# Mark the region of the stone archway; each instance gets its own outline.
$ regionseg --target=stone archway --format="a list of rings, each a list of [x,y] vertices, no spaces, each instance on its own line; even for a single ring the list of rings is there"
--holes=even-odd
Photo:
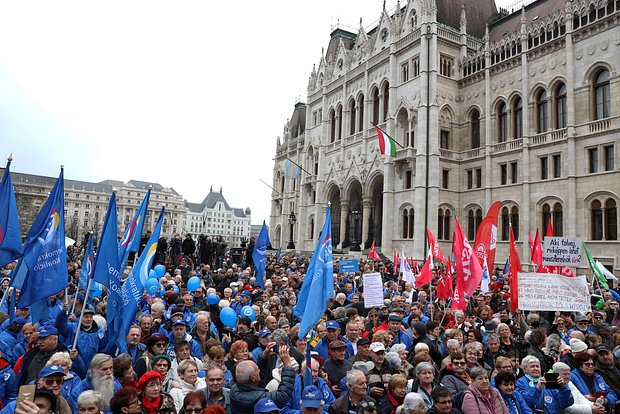
[[[341,241],[340,218],[342,213],[341,210],[341,202],[340,189],[335,185],[328,191],[328,199],[331,204],[331,217],[332,239],[332,245],[337,246]]]
[[[362,232],[364,220],[365,221],[363,204],[362,187],[359,181],[355,180],[348,186],[347,193],[347,198],[349,202],[346,224],[345,239],[343,242],[342,247],[350,247],[352,251],[361,251],[360,246],[363,242],[363,232]]]
[[[366,237],[364,245],[365,248],[369,248],[374,240],[376,246],[382,246],[382,229],[383,199],[383,175],[378,175],[373,178],[369,187],[369,198],[364,199],[364,214],[367,218],[367,227],[367,231],[364,236]]]

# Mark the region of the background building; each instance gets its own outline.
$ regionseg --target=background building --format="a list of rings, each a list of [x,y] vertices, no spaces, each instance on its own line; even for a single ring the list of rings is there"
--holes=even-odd
[[[270,224],[274,245],[289,238],[289,214],[294,212],[293,237],[298,249],[312,250],[322,224],[324,204],[331,201],[333,245],[345,249],[366,248],[374,240],[388,256],[403,245],[407,254],[424,258],[425,226],[435,233],[444,252],[450,251],[456,216],[470,241],[492,201],[501,200],[496,259],[500,266],[508,255],[508,228],[512,222],[523,262],[529,262],[528,232],[545,229],[550,220],[557,235],[582,237],[596,257],[609,268],[620,269],[617,213],[620,191],[618,160],[620,120],[620,34],[620,1],[584,1],[538,0],[515,12],[497,11],[493,0],[423,0],[382,11],[376,26],[354,30],[334,29],[323,56],[309,76],[307,104],[298,103],[276,147]],[[380,156],[374,122],[399,143],[394,159]],[[304,167],[297,179],[285,179],[284,168],[287,157]]]

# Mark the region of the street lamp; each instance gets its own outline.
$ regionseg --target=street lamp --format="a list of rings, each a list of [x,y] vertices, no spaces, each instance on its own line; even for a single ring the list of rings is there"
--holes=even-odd
[[[287,249],[291,250],[295,249],[295,245],[293,239],[293,229],[296,222],[297,221],[294,212],[291,212],[288,217],[289,228],[290,230],[289,237],[289,241],[287,245]]]
[[[353,221],[353,229],[352,242],[353,246],[349,249],[352,251],[361,251],[360,245],[361,241],[358,240],[358,229],[359,221],[362,216],[362,212],[358,203],[351,209],[351,214]]]

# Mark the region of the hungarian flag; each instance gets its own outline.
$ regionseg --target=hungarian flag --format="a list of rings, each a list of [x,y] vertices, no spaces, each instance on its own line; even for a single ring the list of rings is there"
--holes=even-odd
[[[424,264],[422,268],[421,272],[416,279],[416,287],[421,288],[425,285],[431,282],[433,278],[433,263],[431,250],[429,248],[428,256],[427,254],[427,259]]]
[[[457,288],[461,282],[462,289],[467,295],[471,296],[476,289],[480,285],[482,278],[482,268],[469,242],[465,236],[459,222],[455,217],[456,228],[454,233],[452,250],[455,255],[456,259],[455,265],[457,273]]]
[[[381,261],[381,259],[380,257],[375,250],[375,241],[373,240],[370,250],[368,254],[368,258]]]
[[[496,201],[490,207],[485,218],[481,222],[476,233],[474,246],[480,265],[483,266],[484,260],[486,258],[487,263],[494,267],[494,262],[496,250],[497,235],[498,217],[500,205],[500,201]]]
[[[518,273],[522,272],[522,268],[512,228],[510,225],[510,247],[509,262],[510,276],[511,312],[513,313],[517,310],[519,305],[518,300]]]
[[[386,133],[382,130],[379,127],[375,126],[379,141],[379,148],[382,155],[386,154],[392,157],[396,157],[396,141],[392,138]]]
[[[435,258],[445,263],[447,263],[447,261],[441,252],[440,249],[439,245],[436,239],[431,230],[427,228],[427,235],[428,239],[429,247],[431,250],[433,258]]]

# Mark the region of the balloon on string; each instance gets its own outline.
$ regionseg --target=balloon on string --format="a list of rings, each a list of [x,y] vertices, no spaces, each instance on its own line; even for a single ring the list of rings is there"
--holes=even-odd
[[[230,307],[226,307],[221,310],[220,315],[220,319],[223,324],[231,329],[235,327],[237,320],[237,316],[236,312]]]
[[[157,279],[158,277],[156,273],[152,268],[151,270],[149,270],[148,280],[149,279]]]
[[[214,305],[218,303],[219,301],[219,297],[214,293],[212,293],[207,296],[207,301],[209,305]]]
[[[165,266],[158,264],[153,269],[158,278],[160,278],[164,276],[165,272]]]
[[[255,311],[252,306],[246,305],[241,310],[241,315],[249,317],[249,318],[253,323],[254,319],[255,321],[256,315]]]
[[[100,283],[94,282],[91,288],[90,296],[93,297],[100,297],[102,294],[102,287]]]
[[[153,295],[157,295],[160,289],[160,286],[158,281],[156,278],[152,278],[147,280],[146,285],[146,289],[148,294]]]
[[[199,288],[200,286],[200,279],[196,276],[194,276],[189,279],[187,284],[187,288],[189,292],[193,292]]]

